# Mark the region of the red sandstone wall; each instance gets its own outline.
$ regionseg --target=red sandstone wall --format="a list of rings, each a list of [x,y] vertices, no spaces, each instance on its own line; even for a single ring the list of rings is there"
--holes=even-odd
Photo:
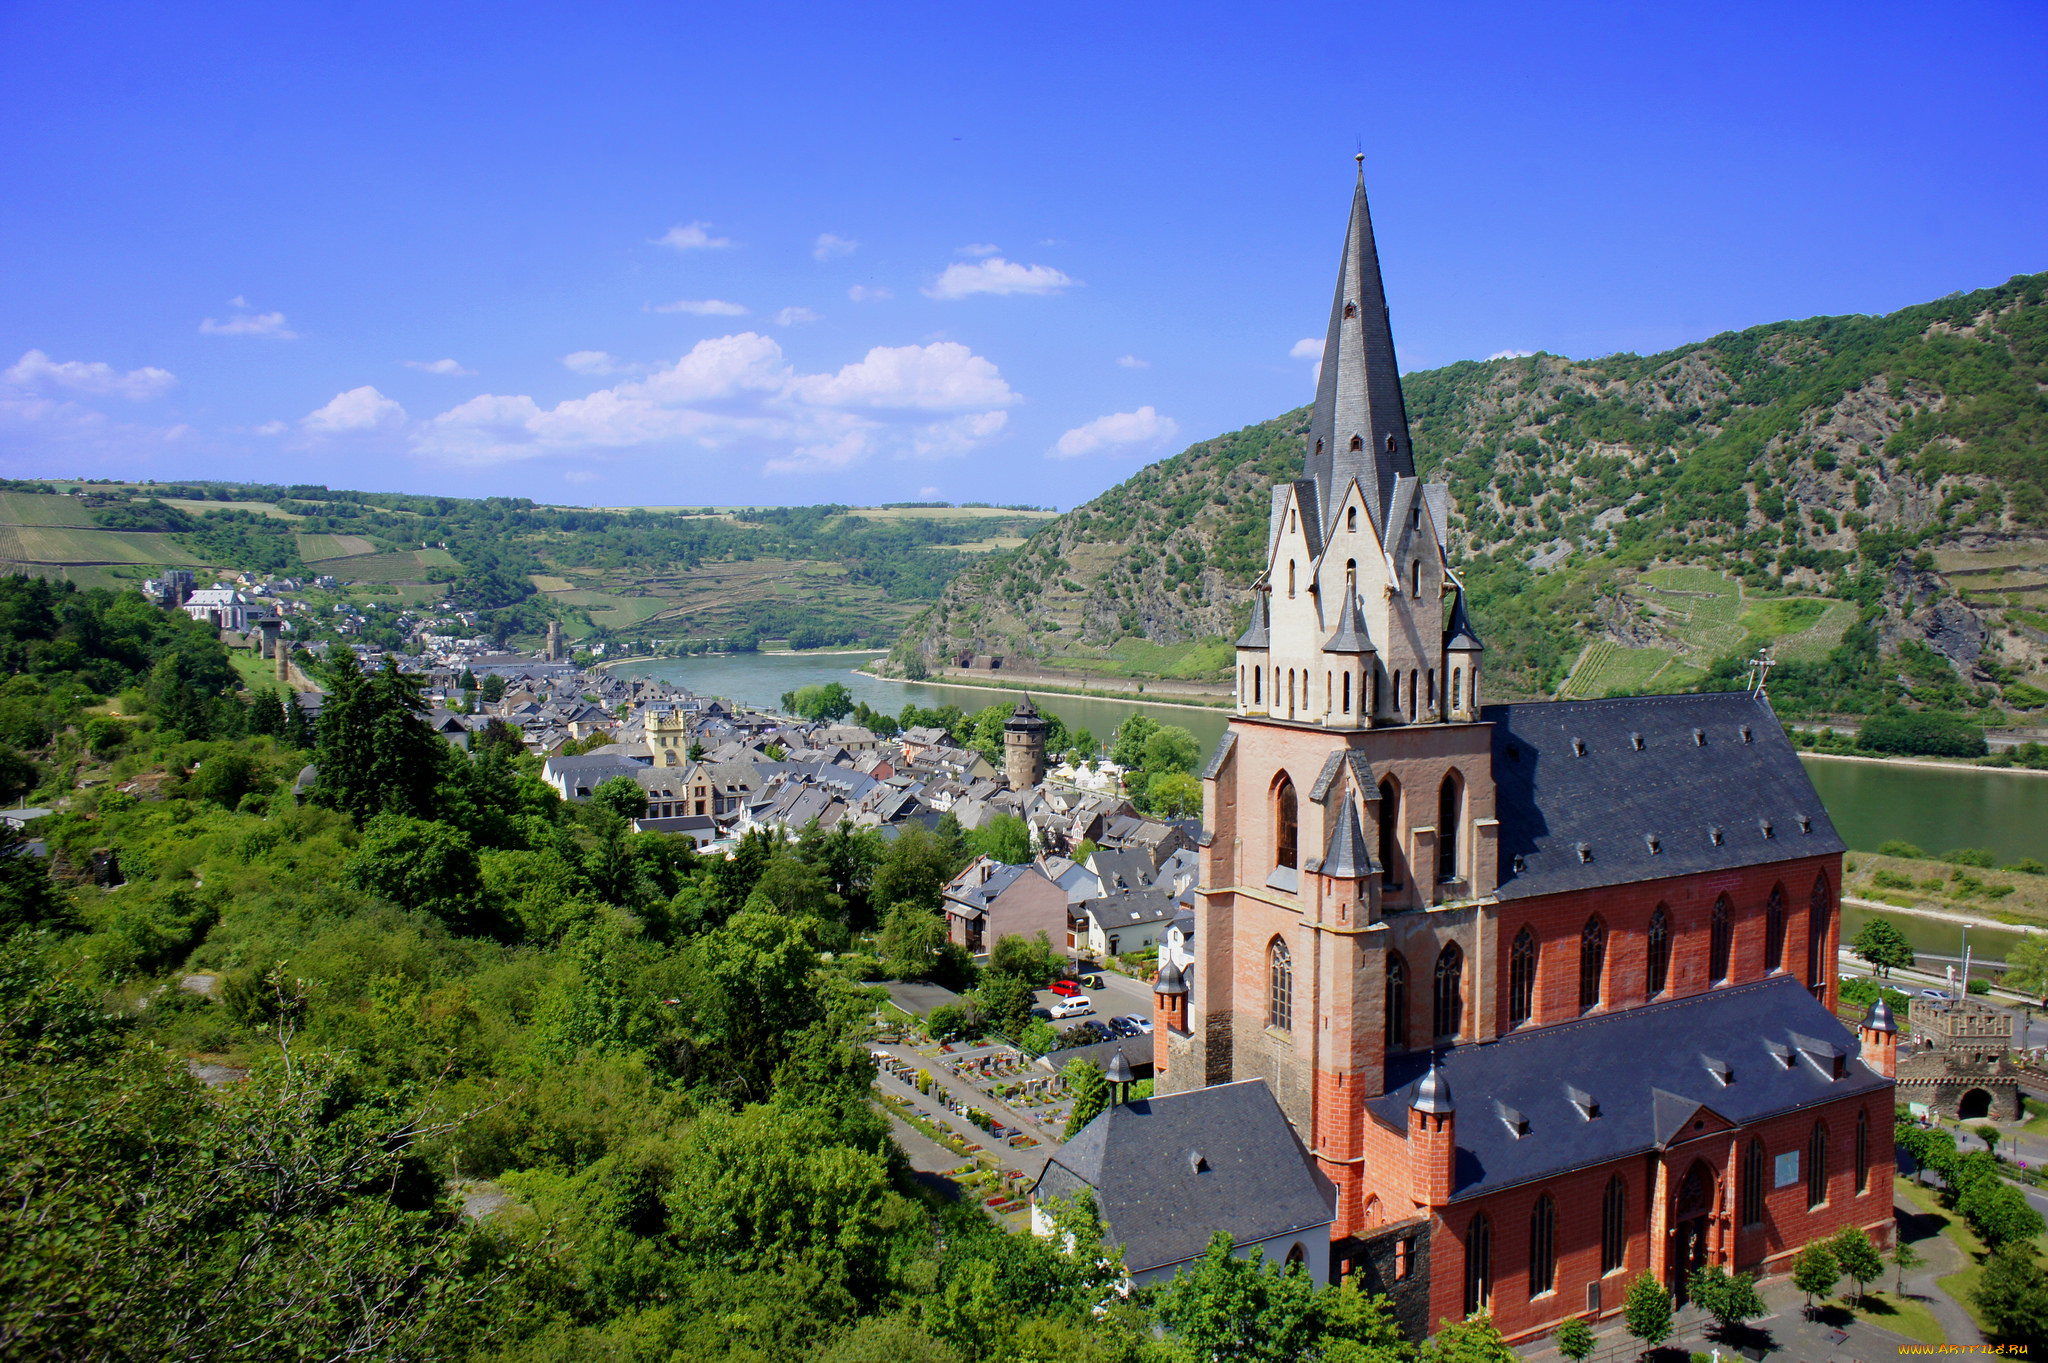
[[[1483,1210],[1492,1220],[1493,1315],[1495,1323],[1510,1340],[1533,1339],[1587,1308],[1587,1284],[1602,1281],[1602,1317],[1618,1314],[1628,1282],[1647,1268],[1666,1274],[1664,1246],[1652,1253],[1651,1213],[1659,1157],[1642,1155],[1453,1205],[1432,1240],[1431,1321],[1462,1316],[1465,1275],[1465,1239],[1472,1217]],[[1715,1172],[1717,1204],[1739,1215],[1740,1199],[1730,1198],[1729,1167],[1755,1135],[1765,1140],[1767,1184],[1777,1155],[1796,1148],[1801,1154],[1801,1180],[1791,1187],[1767,1191],[1764,1224],[1752,1229],[1736,1228],[1728,1266],[1745,1272],[1787,1272],[1789,1255],[1847,1224],[1874,1231],[1881,1246],[1890,1244],[1894,1166],[1890,1093],[1886,1091],[1785,1115],[1733,1133],[1723,1131],[1680,1144],[1661,1157],[1667,1201],[1696,1159],[1704,1159]],[[1557,1290],[1533,1300],[1529,1296],[1530,1219],[1538,1195],[1547,1191],[1556,1201]],[[1628,1249],[1625,1269],[1600,1277],[1603,1200],[1609,1179],[1619,1173],[1628,1186]],[[1809,1212],[1805,1202],[1807,1143],[1815,1120],[1827,1121],[1830,1147],[1828,1201]],[[1855,1191],[1854,1146],[1856,1112],[1866,1108],[1870,1123],[1870,1167],[1865,1192]],[[1659,1240],[1666,1218],[1658,1217]]]
[[[1646,1004],[1648,922],[1661,903],[1670,917],[1672,947],[1665,999],[1702,993],[1710,988],[1710,915],[1717,897],[1727,894],[1734,924],[1729,983],[1764,979],[1766,904],[1773,887],[1783,886],[1786,923],[1782,971],[1804,983],[1807,977],[1809,908],[1816,877],[1825,874],[1837,909],[1823,954],[1830,1005],[1834,991],[1834,948],[1839,932],[1838,894],[1842,857],[1837,853],[1712,874],[1503,902],[1498,910],[1493,1012],[1500,1033],[1507,1029],[1511,978],[1507,962],[1514,939],[1527,925],[1539,941],[1533,1025],[1547,1026],[1578,1018],[1581,934],[1590,917],[1600,915],[1608,931],[1602,1007],[1609,1010]]]

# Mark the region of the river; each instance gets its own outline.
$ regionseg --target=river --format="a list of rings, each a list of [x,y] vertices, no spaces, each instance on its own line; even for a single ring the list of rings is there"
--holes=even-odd
[[[1810,758],[1804,763],[1831,818],[1852,849],[1873,851],[1886,840],[1900,839],[1937,853],[1960,847],[1988,848],[2004,863],[2030,857],[2048,862],[2048,778],[1993,770],[1970,771]],[[653,677],[762,708],[777,708],[781,695],[807,684],[841,681],[856,700],[895,715],[910,701],[928,709],[953,704],[970,713],[1022,692],[876,679],[856,672],[873,654],[760,653],[636,661],[617,668],[622,675]],[[1117,699],[1050,694],[1034,697],[1042,711],[1059,715],[1070,729],[1086,728],[1102,742],[1134,711],[1189,729],[1208,753],[1226,729],[1227,712],[1217,709],[1153,704]]]

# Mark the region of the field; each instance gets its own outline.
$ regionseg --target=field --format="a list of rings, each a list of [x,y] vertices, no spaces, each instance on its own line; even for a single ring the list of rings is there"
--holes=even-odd
[[[199,563],[198,558],[163,534],[29,526],[0,527],[0,561],[30,564],[112,564],[187,565]]]
[[[277,519],[295,521],[305,519],[301,515],[284,511],[274,503],[261,501],[222,501],[176,498],[161,498],[166,505],[178,508],[194,515],[199,515],[209,511],[239,510]],[[138,490],[146,493],[147,488]]]
[[[10,525],[88,527],[94,526],[90,511],[76,500],[67,496],[26,493],[0,493],[0,520]]]
[[[377,552],[375,544],[365,538],[353,535],[300,533],[296,537],[299,554],[309,565],[328,560],[369,555]]]
[[[422,581],[426,572],[416,551],[399,551],[338,559],[323,560],[314,565],[320,572],[332,575],[344,582],[352,581],[393,583]]]
[[[1589,699],[1603,697],[1611,693],[1640,694],[1669,692],[1685,688],[1704,674],[1704,669],[1692,666],[1668,651],[1652,648],[1626,648],[1604,639],[1587,646],[1559,693],[1558,699]]]

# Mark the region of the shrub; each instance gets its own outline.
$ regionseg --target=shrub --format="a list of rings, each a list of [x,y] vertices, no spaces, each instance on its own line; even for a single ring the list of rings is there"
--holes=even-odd
[[[1926,859],[1927,853],[1916,845],[1900,840],[1886,840],[1877,850],[1880,855],[1902,859]]]
[[[1891,709],[1880,711],[1862,722],[1856,746],[1867,751],[1895,755],[1967,757],[1983,756],[1988,751],[1982,726],[1962,716],[1943,711]]]

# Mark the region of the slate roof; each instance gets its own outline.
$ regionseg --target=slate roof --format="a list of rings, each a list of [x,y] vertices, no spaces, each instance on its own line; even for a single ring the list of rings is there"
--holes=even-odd
[[[1374,864],[1357,817],[1355,804],[1347,799],[1342,802],[1337,820],[1319,869],[1321,874],[1338,878],[1360,878],[1375,873],[1379,868]]]
[[[1265,591],[1254,589],[1253,594],[1251,620],[1235,644],[1236,649],[1265,649],[1270,647],[1270,611],[1268,595]]]
[[[1323,643],[1323,652],[1345,654],[1359,654],[1376,652],[1371,640],[1356,597],[1352,596],[1340,609],[1337,630]]]
[[[1227,1231],[1240,1245],[1292,1234],[1325,1234],[1335,1214],[1336,1190],[1314,1165],[1262,1078],[1145,1099],[1107,1109],[1048,1161],[1035,1188],[1040,1198],[1071,1196],[1085,1187],[1092,1190],[1110,1242],[1122,1245],[1127,1268],[1134,1273],[1183,1262],[1201,1255],[1213,1231]]]
[[[1081,908],[1106,932],[1172,920],[1180,908],[1170,893],[1153,890],[1129,890],[1086,900]]]
[[[1504,900],[1730,869],[1846,850],[1783,729],[1766,702],[1742,692],[1485,706],[1481,719],[1492,723],[1492,759],[1500,833],[1500,898]]]
[[[1849,1030],[1791,977],[1777,978],[1534,1030],[1489,1043],[1457,1046],[1437,1054],[1442,1073],[1457,1096],[1455,1200],[1655,1149],[1688,1135],[1691,1122],[1703,1121],[1702,1135],[1761,1120],[1802,1106],[1865,1093],[1884,1094],[1883,1111],[1889,1113],[1891,1082],[1864,1066]],[[1406,1112],[1429,1062],[1428,1052],[1390,1060],[1387,1095],[1365,1104],[1377,1120],[1405,1131]],[[1843,1078],[1832,1077],[1837,1056],[1842,1058]],[[1579,1099],[1590,1099],[1595,1116],[1589,1118]],[[1516,1117],[1527,1127],[1519,1136],[1510,1124]],[[1728,1084],[1716,1077],[1715,1068],[1726,1068]]]

